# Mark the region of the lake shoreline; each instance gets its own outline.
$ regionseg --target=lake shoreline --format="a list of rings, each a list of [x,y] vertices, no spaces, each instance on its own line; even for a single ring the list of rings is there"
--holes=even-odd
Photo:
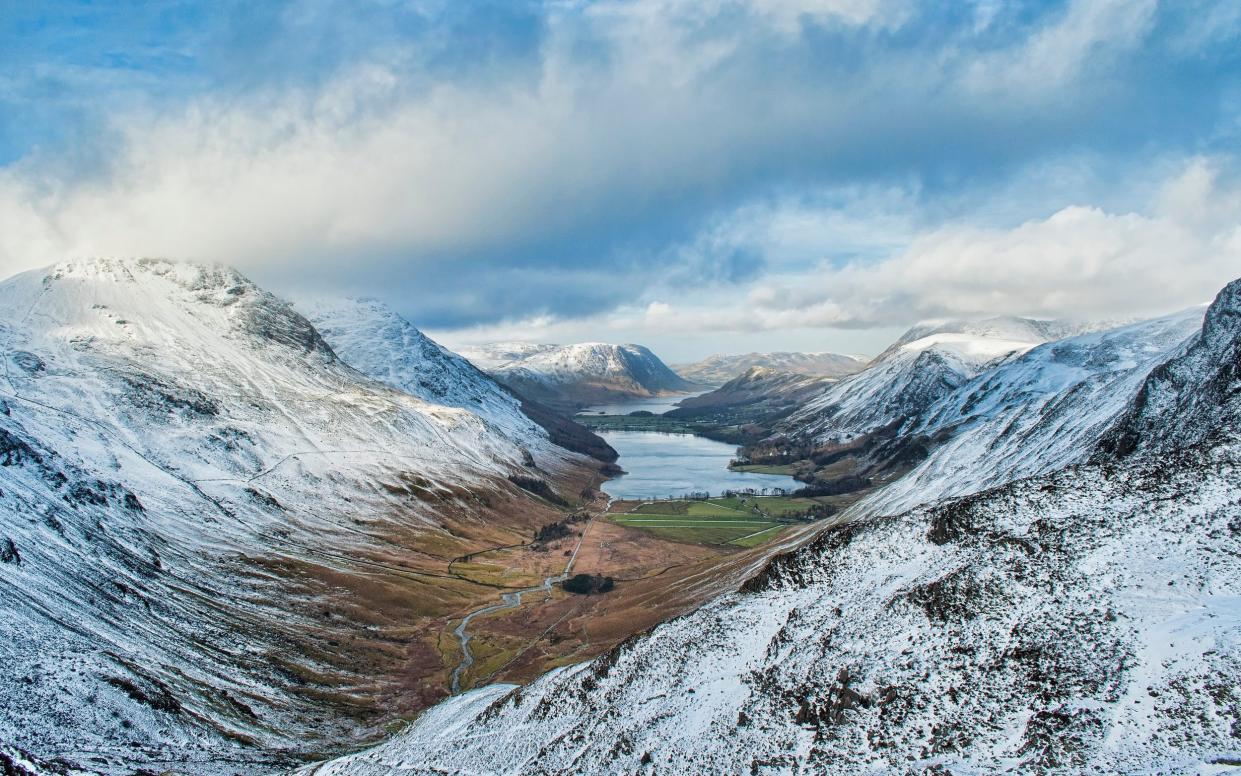
[[[627,472],[603,483],[600,488],[612,498],[625,500],[682,498],[695,494],[723,495],[727,492],[773,492],[790,493],[803,485],[790,476],[785,475],[740,471],[729,468],[736,455],[736,446],[697,435],[662,431],[631,431],[618,430],[598,432],[621,455],[616,462]]]

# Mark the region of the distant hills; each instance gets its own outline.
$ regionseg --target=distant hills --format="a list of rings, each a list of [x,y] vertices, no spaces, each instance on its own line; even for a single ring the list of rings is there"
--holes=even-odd
[[[775,352],[763,353],[754,352],[743,354],[715,354],[699,362],[673,365],[673,369],[684,378],[707,385],[720,386],[756,367],[795,374],[823,377],[839,378],[861,371],[870,361],[869,357],[824,352],[812,353],[788,352]]]
[[[635,344],[618,345],[594,342],[565,345],[499,343],[462,349],[462,355],[523,396],[561,408],[578,408],[605,401],[629,398],[647,398],[661,395],[689,392],[702,387],[684,378],[672,370],[648,348]]]

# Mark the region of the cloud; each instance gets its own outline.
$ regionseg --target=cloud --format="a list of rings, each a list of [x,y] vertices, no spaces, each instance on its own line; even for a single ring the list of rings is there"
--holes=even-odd
[[[1112,319],[1159,314],[1205,302],[1241,272],[1241,191],[1237,178],[1224,175],[1222,161],[1196,157],[1153,194],[1150,213],[1112,213],[1091,205],[1069,205],[1047,216],[1004,229],[957,222],[919,233],[902,249],[881,260],[848,262],[765,279],[749,288],[745,304],[723,311],[711,306],[651,304],[644,322],[650,330],[777,330],[803,327],[848,328],[907,325],[922,319],[1000,315]]]
[[[1055,95],[1063,85],[1081,76],[1090,65],[1098,66],[1126,52],[1145,38],[1155,20],[1156,0],[1094,0],[1069,4],[1060,19],[1035,30],[1019,45],[982,55],[969,65],[966,82],[973,88],[984,94],[995,94],[1014,89]]]
[[[43,147],[0,169],[0,274],[76,255],[141,254],[227,261],[276,285],[300,283],[387,296],[418,321],[439,328],[529,319],[561,320],[609,310],[640,327],[652,300],[689,315],[693,293],[674,300],[665,287],[751,295],[747,308],[725,316],[748,325],[864,325],[906,313],[983,306],[970,278],[1005,284],[1035,260],[1008,236],[967,217],[1014,178],[1074,153],[1123,177],[1139,152],[1167,156],[1229,143],[1219,91],[1236,77],[1224,65],[1202,80],[1203,61],[1228,64],[1228,39],[1212,38],[1193,48],[1152,45],[1173,22],[1147,0],[1069,3],[1062,8],[933,7],[889,0],[645,0],[522,6],[511,18],[487,23],[450,4],[368,5],[361,26],[333,2],[303,2],[255,13],[248,27],[194,17],[208,32],[178,40],[176,67],[161,66],[159,83],[186,69],[185,93],[150,95],[138,78],[139,98],[108,104],[111,86],[95,99],[94,164],[78,165],[64,148]],[[1047,205],[1022,202],[1025,239],[1056,251],[1056,238],[1083,240],[1104,271],[1117,265],[1104,248],[1224,233],[1175,214],[1144,216],[1074,207],[1047,219]],[[1056,263],[1067,286],[1078,282],[1086,248]],[[318,55],[287,42],[303,38],[330,41]],[[1181,113],[1151,107],[1175,91]],[[1164,79],[1137,80],[1148,66],[1163,68]],[[986,266],[988,256],[1014,265],[1009,273]]]

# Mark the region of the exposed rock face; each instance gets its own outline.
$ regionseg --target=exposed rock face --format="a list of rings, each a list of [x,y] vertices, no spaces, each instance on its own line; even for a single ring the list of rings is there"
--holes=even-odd
[[[1138,451],[1157,452],[1183,447],[1205,440],[1225,439],[1235,431],[1230,422],[1240,415],[1241,386],[1241,279],[1231,283],[1220,292],[1207,312],[1200,334],[1187,344],[1184,355],[1155,369],[1146,380],[1131,407],[1100,443],[1099,450],[1103,456],[1126,456]]]

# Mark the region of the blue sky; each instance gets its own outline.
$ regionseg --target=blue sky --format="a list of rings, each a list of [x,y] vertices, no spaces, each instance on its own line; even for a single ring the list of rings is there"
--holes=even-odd
[[[1240,272],[1241,3],[1128,1],[917,3],[894,0],[742,0],[579,2],[56,2],[0,8],[0,275],[84,254],[164,255],[230,263],[278,290],[379,295],[451,345],[496,338],[640,340],[675,360],[718,351],[766,349],[877,351],[894,332],[921,318],[1002,314],[1125,318],[1197,303]]]

